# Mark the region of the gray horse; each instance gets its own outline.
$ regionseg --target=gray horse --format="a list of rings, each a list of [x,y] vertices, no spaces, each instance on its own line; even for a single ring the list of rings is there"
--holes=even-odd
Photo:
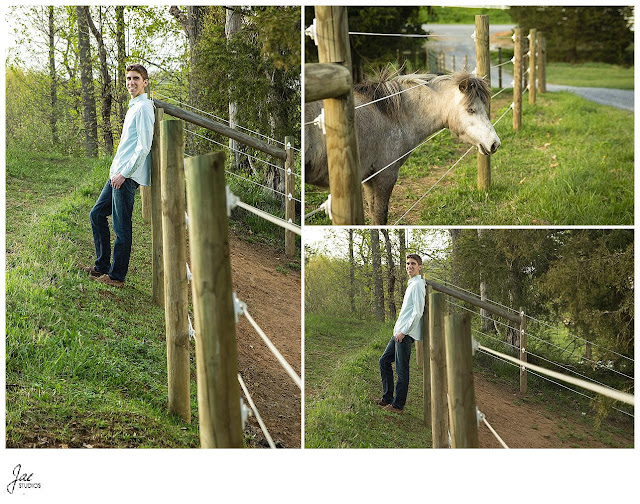
[[[391,165],[363,184],[373,224],[378,225],[387,225],[388,203],[401,166],[407,161],[408,155],[402,156],[421,143],[430,135],[443,128],[448,128],[461,141],[476,146],[482,154],[495,154],[501,143],[485,111],[490,99],[490,90],[486,82],[466,72],[439,76],[430,74],[393,75],[385,68],[375,80],[369,80],[354,86],[354,99],[356,107],[383,98],[387,98],[356,109],[356,122],[359,147],[362,179],[366,179],[391,163]],[[325,187],[329,186],[326,143],[321,130],[317,126],[307,125],[305,131],[305,182]],[[312,122],[321,112],[322,103],[318,101],[307,104],[305,112],[305,122]],[[394,94],[404,90],[408,90],[400,94]]]

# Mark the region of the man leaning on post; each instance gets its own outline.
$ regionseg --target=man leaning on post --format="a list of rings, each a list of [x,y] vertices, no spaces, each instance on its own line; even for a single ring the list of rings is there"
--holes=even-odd
[[[125,118],[122,133],[118,147],[110,168],[109,179],[90,213],[90,217],[96,253],[95,265],[84,268],[96,280],[107,285],[123,287],[129,265],[132,243],[132,215],[136,190],[141,185],[150,186],[150,152],[152,141],[155,116],[153,102],[146,97],[145,89],[149,82],[147,70],[141,64],[132,64],[126,67],[126,86],[131,97]],[[112,215],[115,237],[112,262],[111,257],[110,232],[107,220],[107,215]]]
[[[425,303],[425,283],[420,274],[422,270],[422,258],[416,254],[409,254],[406,258],[406,271],[410,277],[404,297],[401,309],[393,331],[393,335],[379,361],[383,392],[382,399],[375,402],[389,412],[403,413],[407,397],[409,382],[409,361],[414,340],[421,340],[422,328],[422,319]],[[395,360],[397,379],[394,397],[394,385],[392,364]]]

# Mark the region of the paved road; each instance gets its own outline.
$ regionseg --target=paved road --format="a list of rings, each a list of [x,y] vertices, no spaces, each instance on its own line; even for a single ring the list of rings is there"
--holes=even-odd
[[[451,70],[452,55],[455,55],[456,69],[461,70],[465,54],[468,59],[468,68],[471,72],[475,67],[475,41],[470,37],[475,29],[475,25],[450,25],[426,24],[421,27],[434,35],[443,36],[427,40],[429,47],[436,51],[444,50],[446,55],[446,68]],[[621,109],[634,111],[634,91],[603,88],[577,87],[551,84],[547,83],[548,92],[566,91],[574,93],[584,98],[601,104],[613,106]],[[511,66],[508,64],[503,66],[503,85],[508,87],[513,79]],[[490,35],[513,29],[515,25],[490,25]],[[498,68],[491,68],[491,80],[493,87],[498,85]]]

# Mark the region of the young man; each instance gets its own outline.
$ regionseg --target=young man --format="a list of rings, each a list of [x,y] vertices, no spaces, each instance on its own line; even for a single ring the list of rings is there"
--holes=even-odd
[[[422,319],[425,302],[425,283],[420,275],[422,268],[422,258],[416,254],[409,254],[406,259],[406,270],[410,278],[404,297],[402,307],[394,328],[393,335],[379,361],[383,390],[383,398],[376,403],[391,412],[403,413],[407,395],[409,382],[409,365],[411,350],[414,340],[421,340],[422,328]],[[392,364],[395,360],[396,372],[398,376],[394,394],[394,385]]]
[[[86,268],[92,277],[105,284],[122,287],[128,270],[132,243],[132,215],[136,190],[141,185],[146,186],[150,185],[150,150],[152,141],[155,116],[153,102],[146,97],[145,89],[149,82],[147,70],[141,64],[131,64],[126,69],[126,86],[131,97],[117,151],[111,165],[109,178],[91,212],[90,216],[97,258],[94,267]],[[111,264],[110,232],[107,219],[107,215],[113,215],[113,226],[116,236],[113,253],[113,261]]]

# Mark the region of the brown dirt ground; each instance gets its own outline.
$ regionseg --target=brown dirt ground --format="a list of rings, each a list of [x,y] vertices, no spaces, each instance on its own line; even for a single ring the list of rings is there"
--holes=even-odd
[[[290,261],[284,255],[265,245],[248,243],[230,233],[231,258],[234,288],[239,298],[246,303],[248,312],[300,377],[301,371],[301,271],[291,270],[284,274],[276,270],[277,265],[284,269]],[[301,391],[289,376],[245,317],[239,317],[237,328],[237,342],[239,371],[266,426],[277,447],[301,448]],[[244,430],[255,437],[251,446],[268,446],[255,417],[250,418]]]
[[[580,409],[576,401],[574,411],[565,408],[553,410],[544,399],[541,393],[531,389],[525,397],[521,396],[517,384],[513,386],[500,383],[489,374],[474,373],[474,381],[477,407],[484,413],[488,422],[503,440],[509,448],[596,448],[633,447],[633,419],[628,421],[612,420],[608,421],[606,435],[595,431],[591,425],[592,411]],[[479,447],[484,448],[503,448],[485,424],[479,426]],[[611,432],[617,430],[620,434]]]

